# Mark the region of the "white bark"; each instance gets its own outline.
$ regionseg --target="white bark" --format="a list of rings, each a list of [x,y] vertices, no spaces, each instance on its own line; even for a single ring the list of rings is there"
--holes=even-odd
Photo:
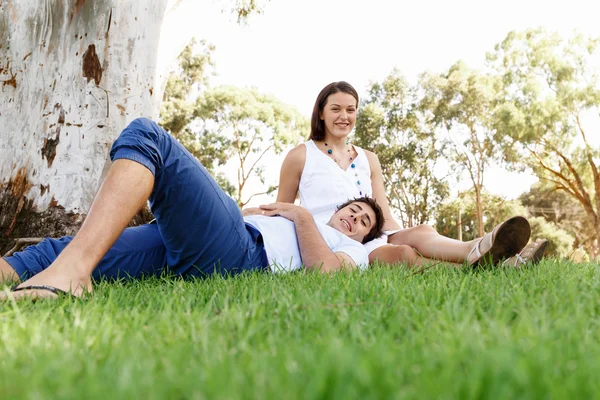
[[[81,213],[87,212],[107,164],[107,158],[111,143],[128,122],[141,116],[157,119],[167,70],[189,38],[180,36],[175,43],[161,43],[161,30],[168,10],[172,10],[174,1],[168,0],[0,0],[0,233],[23,207],[38,211],[57,206],[64,207],[66,212]],[[12,207],[6,200],[7,195],[13,199]],[[17,199],[21,205],[14,210]]]

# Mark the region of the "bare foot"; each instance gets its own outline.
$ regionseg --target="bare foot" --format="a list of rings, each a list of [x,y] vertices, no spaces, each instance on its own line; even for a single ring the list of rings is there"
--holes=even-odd
[[[69,293],[75,297],[79,297],[92,292],[92,288],[91,279],[89,275],[79,273],[77,270],[67,270],[58,266],[51,266],[45,270],[20,284],[16,287],[39,286],[44,286],[57,289]],[[26,289],[21,291],[0,294],[0,299],[5,299],[9,297],[16,299],[29,299],[54,298],[58,296],[49,289]]]

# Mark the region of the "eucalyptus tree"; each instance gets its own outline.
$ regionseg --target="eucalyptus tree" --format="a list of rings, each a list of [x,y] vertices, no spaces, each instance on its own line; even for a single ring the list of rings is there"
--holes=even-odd
[[[485,173],[491,163],[499,159],[495,139],[495,132],[491,123],[491,114],[495,96],[495,79],[492,75],[468,68],[463,62],[456,62],[447,72],[440,74],[424,74],[421,80],[424,93],[420,108],[427,111],[430,123],[438,127],[440,134],[446,133],[446,155],[453,168],[459,171],[466,171],[471,182],[475,198],[477,235],[482,236],[484,232],[482,193],[484,189]]]
[[[245,206],[253,197],[273,192],[277,187],[267,181],[265,156],[280,154],[287,148],[299,142],[308,135],[309,126],[307,118],[298,112],[295,107],[283,103],[273,96],[261,93],[254,88],[243,88],[227,85],[223,85],[205,90],[196,101],[194,111],[194,119],[185,142],[193,151],[210,168],[216,168],[215,164],[223,164],[229,160],[236,169],[237,175],[235,179],[229,182],[229,190],[241,207]],[[249,183],[256,178],[260,183],[249,190]]]
[[[566,39],[542,29],[531,29],[523,32],[511,32],[488,56],[489,65],[501,76],[500,84],[501,96],[496,107],[494,124],[497,134],[497,141],[503,144],[505,158],[515,164],[529,167],[553,189],[563,191],[576,200],[589,221],[592,250],[596,257],[600,252],[600,142],[592,140],[599,137],[600,115],[600,83],[599,79],[600,65],[599,40],[579,35]]]

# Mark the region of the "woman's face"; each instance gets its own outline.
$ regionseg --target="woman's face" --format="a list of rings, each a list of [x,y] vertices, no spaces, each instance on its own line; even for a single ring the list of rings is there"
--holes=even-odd
[[[355,125],[356,119],[357,104],[356,100],[351,94],[340,92],[329,95],[320,117],[324,122],[325,131],[326,135],[332,135],[336,137],[345,137],[351,132]]]

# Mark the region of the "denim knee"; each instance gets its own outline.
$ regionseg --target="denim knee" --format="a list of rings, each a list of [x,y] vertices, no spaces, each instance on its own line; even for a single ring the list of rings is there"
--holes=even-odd
[[[119,159],[128,159],[140,163],[150,170],[156,177],[156,172],[161,169],[164,164],[163,153],[166,142],[162,136],[168,135],[164,130],[153,121],[147,118],[137,118],[130,123],[121,133],[112,146],[110,153],[111,161]]]

